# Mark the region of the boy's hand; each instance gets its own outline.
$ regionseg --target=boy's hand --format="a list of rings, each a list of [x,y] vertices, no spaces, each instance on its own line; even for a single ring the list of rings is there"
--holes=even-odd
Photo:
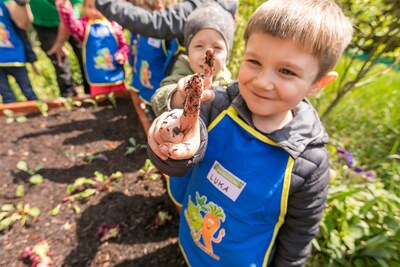
[[[200,144],[200,130],[199,121],[192,125],[192,127],[183,132],[181,130],[181,118],[183,115],[183,110],[176,109],[169,112],[165,112],[155,119],[150,128],[147,135],[149,146],[158,157],[163,160],[171,159],[180,160],[192,158],[199,148]]]
[[[125,60],[125,58],[123,54],[118,52],[116,54],[115,52],[114,58],[117,63],[121,65],[124,64]]]

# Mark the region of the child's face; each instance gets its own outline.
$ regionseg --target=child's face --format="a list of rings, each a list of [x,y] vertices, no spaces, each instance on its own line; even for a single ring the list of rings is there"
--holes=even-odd
[[[315,80],[319,70],[318,61],[312,54],[297,46],[292,41],[280,39],[267,34],[259,33],[254,33],[248,38],[243,60],[240,67],[238,77],[240,92],[253,115],[253,121],[257,116],[257,120],[267,122],[284,120],[288,114],[304,97],[315,95],[325,85]]]
[[[227,59],[227,55],[228,51],[224,40],[221,34],[215,30],[209,29],[203,29],[196,33],[193,37],[189,44],[188,51],[189,64],[191,68],[194,73],[203,73],[203,68],[205,53],[208,48],[213,48],[215,53],[214,56],[214,76],[222,69],[225,64]]]
[[[99,19],[103,17],[103,15],[96,9],[93,1],[89,0],[85,2],[85,12],[86,16],[90,19]]]

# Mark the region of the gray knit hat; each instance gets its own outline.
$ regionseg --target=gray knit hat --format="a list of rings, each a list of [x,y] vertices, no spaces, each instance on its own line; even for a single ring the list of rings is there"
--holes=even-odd
[[[209,1],[200,6],[193,11],[188,17],[185,26],[184,30],[185,44],[186,50],[195,34],[201,30],[206,29],[212,29],[218,31],[223,37],[226,44],[229,56],[233,43],[235,27],[235,23],[232,15],[214,1]]]

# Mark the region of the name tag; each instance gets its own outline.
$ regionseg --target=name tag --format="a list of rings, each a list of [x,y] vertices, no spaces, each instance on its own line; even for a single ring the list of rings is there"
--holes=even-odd
[[[219,162],[215,161],[208,174],[207,177],[210,183],[221,192],[233,201],[234,203],[243,190],[246,184],[246,183],[234,175],[222,166]]]
[[[156,48],[160,48],[161,44],[161,40],[160,39],[150,38],[152,37],[148,38],[148,43],[151,47],[152,46]]]

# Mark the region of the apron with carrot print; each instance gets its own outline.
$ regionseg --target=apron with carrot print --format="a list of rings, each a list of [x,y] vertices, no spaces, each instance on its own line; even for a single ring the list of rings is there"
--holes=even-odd
[[[284,220],[287,204],[293,160],[288,153],[260,133],[250,127],[241,120],[234,109],[231,107],[220,115],[209,127],[209,137],[207,150],[204,159],[189,173],[190,177],[183,178],[187,183],[180,216],[179,241],[187,263],[191,266],[266,266],[278,231]]]

